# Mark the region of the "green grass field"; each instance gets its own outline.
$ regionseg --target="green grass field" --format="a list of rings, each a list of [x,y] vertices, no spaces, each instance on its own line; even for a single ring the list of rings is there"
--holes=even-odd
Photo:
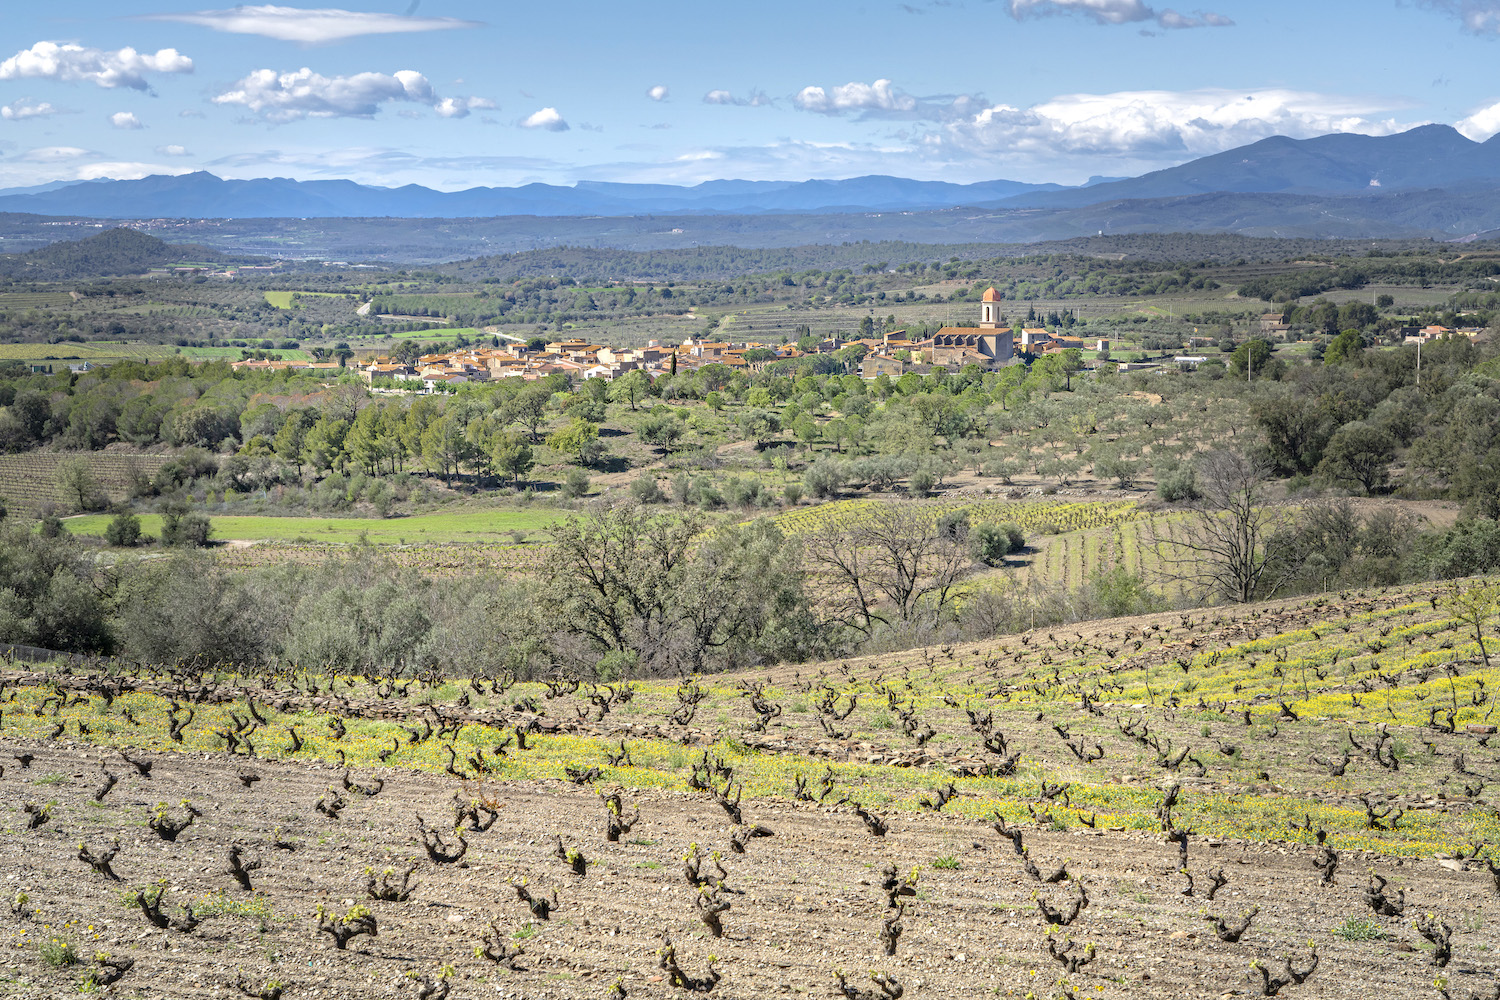
[[[263,293],[267,303],[278,309],[290,309],[294,307],[293,296],[308,297],[329,297],[333,298],[342,297],[341,293],[288,290],[268,290]]]
[[[482,542],[503,542],[509,532],[545,530],[566,515],[552,510],[505,510],[483,509],[386,519],[352,518],[225,516],[212,517],[214,541],[243,540],[289,541],[298,539],[353,544],[365,539],[376,544]],[[64,523],[73,534],[102,536],[111,518],[107,515],[88,515],[66,519]],[[141,515],[142,529],[147,535],[160,535],[161,515]]]
[[[463,328],[435,327],[431,329],[390,333],[384,336],[389,339],[402,340],[412,339],[428,341],[439,340],[450,342],[458,335],[464,335],[471,343],[483,338],[487,339],[490,335],[484,333],[476,328]]]

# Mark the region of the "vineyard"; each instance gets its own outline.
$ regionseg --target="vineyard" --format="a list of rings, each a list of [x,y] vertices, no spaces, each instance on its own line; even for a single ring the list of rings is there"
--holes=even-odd
[[[71,305],[73,300],[69,292],[63,291],[36,292],[0,292],[0,310],[17,309],[54,309],[65,308]]]
[[[1500,915],[1495,717],[1497,676],[1477,638],[1493,641],[1500,590],[1466,582],[1087,623],[944,648],[723,675],[604,683],[566,675],[519,679],[503,671],[339,676],[288,666],[251,675],[109,665],[4,669],[9,699],[0,730],[12,753],[0,789],[11,911],[1,938],[16,994],[60,997],[119,969],[121,995],[366,995],[540,998],[844,995],[869,974],[932,998],[1129,996],[1484,997],[1498,973],[1492,924]]]
[[[126,358],[134,358],[142,360],[159,360],[172,356],[177,349],[170,346],[161,345],[127,344],[103,341],[83,343],[70,341],[55,343],[22,343],[0,344],[0,360],[35,361],[58,360],[73,360],[98,362]]]
[[[1190,567],[1180,562],[1186,558],[1186,551],[1173,544],[1184,537],[1185,526],[1182,515],[1156,514],[1118,522],[1112,526],[1028,537],[1028,553],[1024,561],[1010,571],[1019,583],[1077,588],[1102,572],[1108,572],[1117,567],[1134,576],[1138,576],[1170,599],[1181,595],[1184,583],[1176,577],[1191,576]]]
[[[993,499],[975,500],[944,499],[916,502],[935,519],[950,513],[964,512],[975,522],[1016,522],[1028,535],[1072,532],[1127,523],[1143,515],[1133,501],[1091,501],[1079,502],[1039,500],[1019,501]],[[799,508],[777,516],[774,520],[783,531],[792,535],[805,534],[828,527],[842,527],[854,523],[883,503],[904,502],[873,499],[853,499]]]
[[[385,545],[380,550],[382,561],[432,577],[458,577],[481,573],[493,573],[508,577],[537,573],[546,560],[551,547],[540,543],[512,545],[486,543]],[[279,542],[273,546],[263,544],[227,547],[217,550],[216,557],[222,565],[234,569],[250,569],[287,563],[312,564],[350,557],[351,551],[348,545],[314,542]]]
[[[0,494],[13,516],[30,517],[46,504],[65,506],[56,486],[57,468],[63,461],[80,456],[87,459],[95,478],[111,501],[125,500],[132,473],[137,470],[149,477],[170,459],[166,456],[88,452],[29,452],[20,454],[0,455]],[[100,534],[105,519],[100,516]]]

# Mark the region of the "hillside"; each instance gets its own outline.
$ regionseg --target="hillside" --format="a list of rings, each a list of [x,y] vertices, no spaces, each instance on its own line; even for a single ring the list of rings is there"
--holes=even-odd
[[[994,995],[1171,997],[1270,994],[1261,979],[1308,982],[1290,997],[1432,997],[1434,980],[1482,987],[1493,980],[1496,904],[1492,672],[1437,588],[1409,588],[1114,621],[891,656],[699,678],[592,685],[574,679],[329,677],[307,672],[249,678],[49,666],[5,672],[14,705],[0,723],[21,764],[7,773],[0,801],[33,822],[10,831],[18,922],[34,921],[56,948],[83,941],[87,961],[134,959],[122,983],[207,999],[238,980],[249,995],[313,983],[348,996],[405,977],[437,996],[491,993],[553,998],[684,995],[834,995],[878,975],[936,998]],[[38,995],[60,995],[79,975],[18,936],[11,973]]]
[[[80,240],[64,240],[22,254],[0,256],[0,275],[17,279],[54,281],[98,277],[141,274],[153,268],[189,262],[221,263],[229,259],[219,252],[195,245],[171,244],[139,231],[117,227]]]
[[[1101,184],[1087,189],[1029,193],[1012,198],[1008,204],[1058,208],[1129,199],[1149,199],[1220,192],[1235,193],[1352,193],[1448,187],[1500,180],[1500,141],[1473,142],[1448,125],[1428,125],[1390,136],[1333,134],[1300,140],[1278,136],[1131,179]]]

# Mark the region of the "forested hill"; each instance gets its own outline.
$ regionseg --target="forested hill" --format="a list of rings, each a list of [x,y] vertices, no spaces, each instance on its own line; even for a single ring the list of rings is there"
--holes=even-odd
[[[1369,240],[1255,239],[1228,234],[1149,233],[1024,243],[961,243],[938,245],[900,241],[864,241],[769,248],[753,248],[724,245],[639,251],[596,247],[566,246],[479,257],[432,266],[429,271],[469,281],[512,281],[530,278],[566,275],[585,283],[594,280],[713,280],[784,271],[799,272],[814,269],[847,269],[873,271],[904,268],[913,263],[953,262],[1054,254],[1152,262],[1204,261],[1213,263],[1290,261],[1312,257],[1327,258],[1366,256],[1373,246]],[[1395,253],[1432,246],[1427,239],[1383,241],[1382,252]]]
[[[141,274],[153,268],[190,262],[223,263],[230,259],[220,252],[196,245],[170,244],[147,234],[124,228],[116,228],[79,240],[65,240],[22,254],[0,256],[0,276],[23,279],[56,281],[108,276]]]

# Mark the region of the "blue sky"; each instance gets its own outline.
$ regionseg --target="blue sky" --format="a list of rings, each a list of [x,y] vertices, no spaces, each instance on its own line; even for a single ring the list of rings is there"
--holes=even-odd
[[[1201,0],[1203,7],[1170,7],[1152,0],[769,0],[733,6],[681,1],[627,3],[382,0],[343,8],[304,3],[199,7],[166,0],[63,0],[7,5],[0,45],[0,188],[66,180],[208,170],[224,177],[346,178],[382,186],[417,183],[441,189],[586,180],[687,183],[724,178],[796,180],[878,174],[967,182],[995,178],[1078,183],[1093,175],[1134,175],[1277,134],[1305,137],[1338,130],[1379,134],[1442,121],[1481,141],[1500,129],[1500,0]]]

